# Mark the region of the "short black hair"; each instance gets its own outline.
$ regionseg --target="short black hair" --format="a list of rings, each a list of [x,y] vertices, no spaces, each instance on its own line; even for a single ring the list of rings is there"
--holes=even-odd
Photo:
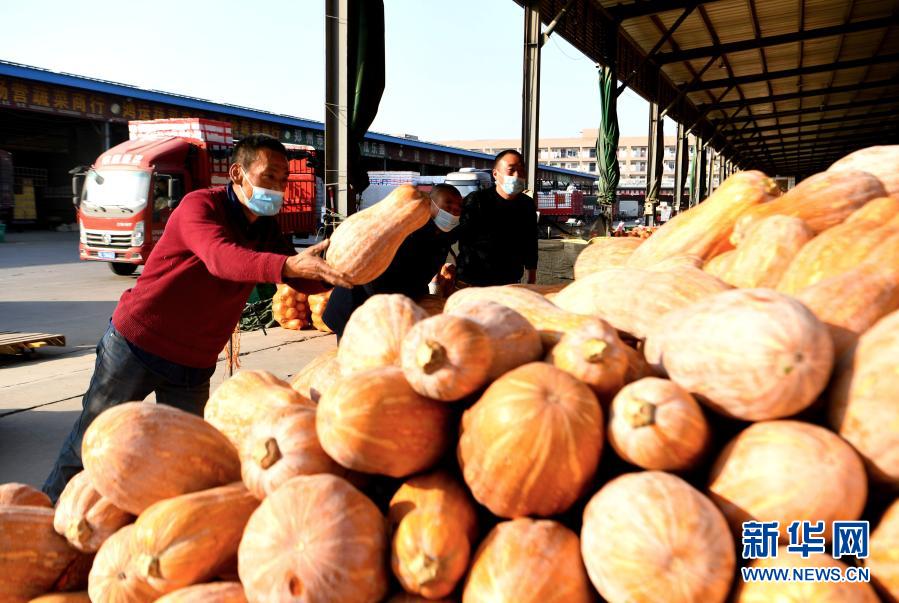
[[[518,151],[514,149],[506,149],[498,153],[495,157],[494,166],[497,167],[500,161],[507,155],[512,154],[516,156],[522,164],[524,163],[524,159],[522,154]]]
[[[274,137],[266,134],[254,133],[239,140],[234,147],[232,154],[232,161],[239,164],[245,168],[247,168],[255,161],[257,153],[260,149],[267,149],[273,152],[278,153],[286,157],[287,151],[283,144]]]
[[[444,183],[440,183],[433,186],[429,193],[430,200],[435,200],[436,195],[440,192],[443,192],[461,197],[460,191],[454,186]]]

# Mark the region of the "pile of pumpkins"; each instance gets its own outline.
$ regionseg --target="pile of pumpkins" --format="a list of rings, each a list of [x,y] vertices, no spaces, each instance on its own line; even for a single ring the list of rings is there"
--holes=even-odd
[[[594,601],[689,603],[795,601],[858,603],[899,600],[899,252],[899,147],[875,147],[854,153],[781,195],[773,181],[757,171],[732,175],[701,204],[675,217],[648,239],[611,238],[594,241],[578,258],[574,283],[549,290],[523,286],[463,288],[430,312],[402,295],[374,295],[351,316],[339,346],[306,365],[287,383],[263,371],[241,371],[213,392],[202,419],[163,405],[128,403],[102,413],[88,429],[82,447],[85,470],[71,481],[54,510],[40,494],[12,484],[0,488],[0,600],[10,601],[300,602],[440,601],[533,603]],[[828,542],[834,520],[870,520],[870,556],[861,560],[814,552],[809,558],[786,551],[787,527],[795,520],[823,521]],[[376,205],[350,218],[337,230],[330,249],[341,249],[340,230],[357,228],[356,250],[327,258],[360,283],[372,278],[371,266],[356,262],[360,253],[385,267],[404,234],[379,245],[364,236],[383,228],[409,231]],[[743,583],[740,566],[868,568],[873,583]],[[780,546],[776,559],[741,561],[742,522],[780,521]],[[387,203],[408,219],[428,202],[411,187],[401,187]],[[88,594],[36,596],[85,584]]]

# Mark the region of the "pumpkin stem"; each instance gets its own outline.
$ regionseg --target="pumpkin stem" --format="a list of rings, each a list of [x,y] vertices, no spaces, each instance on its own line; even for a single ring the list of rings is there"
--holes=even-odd
[[[143,574],[148,577],[162,579],[162,576],[158,557],[147,554],[149,555],[144,555],[139,567],[143,569]]]
[[[86,519],[82,517],[79,520],[70,522],[66,531],[66,537],[69,541],[77,544],[83,546],[91,536],[93,531]]]
[[[655,417],[657,408],[655,404],[646,401],[634,400],[629,406],[627,414],[628,421],[633,428],[638,428],[648,426],[655,423]]]
[[[442,367],[446,363],[447,357],[447,353],[445,348],[439,342],[431,340],[426,340],[418,347],[416,355],[416,360],[419,367],[427,374],[432,374]]]
[[[268,438],[262,445],[257,447],[254,453],[254,459],[264,469],[268,469],[283,457],[275,438]]]
[[[601,362],[605,353],[609,346],[605,341],[598,339],[590,339],[583,344],[584,357],[587,362],[595,364]]]
[[[420,585],[425,585],[437,578],[440,572],[440,563],[438,559],[427,554],[423,553],[419,553],[410,560],[408,567],[409,572],[413,575],[416,581]]]

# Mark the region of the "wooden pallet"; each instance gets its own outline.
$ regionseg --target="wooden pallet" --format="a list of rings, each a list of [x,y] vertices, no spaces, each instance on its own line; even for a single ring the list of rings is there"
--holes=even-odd
[[[0,331],[0,354],[18,354],[29,351],[33,351],[38,348],[49,345],[58,346],[66,346],[66,341],[65,336],[60,334],[32,333],[26,333],[7,331]]]

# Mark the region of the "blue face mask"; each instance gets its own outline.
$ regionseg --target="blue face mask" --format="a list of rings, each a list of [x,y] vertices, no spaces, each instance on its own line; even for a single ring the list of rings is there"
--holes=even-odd
[[[436,226],[443,232],[450,232],[459,225],[460,218],[438,207],[432,201],[432,205],[437,208],[437,214],[433,219]]]
[[[504,192],[509,195],[516,195],[522,192],[525,188],[525,180],[513,175],[504,175],[501,187]]]
[[[244,204],[257,216],[273,216],[278,214],[283,204],[283,199],[284,193],[282,192],[255,186],[250,179],[245,169],[244,171],[244,177],[252,186],[252,195],[247,198],[242,186],[238,186]]]

